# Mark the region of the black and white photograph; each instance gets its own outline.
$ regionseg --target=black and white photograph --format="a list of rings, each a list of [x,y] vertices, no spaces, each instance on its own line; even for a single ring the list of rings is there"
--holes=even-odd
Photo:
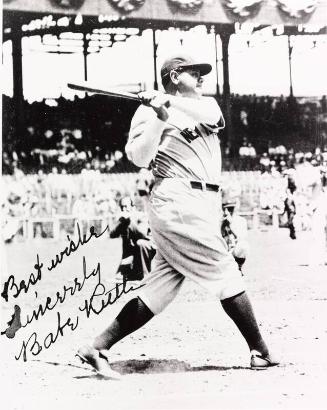
[[[131,410],[301,410],[326,409],[327,337],[327,0],[2,0],[1,13],[2,58],[1,65],[0,294],[1,410],[77,410],[100,409]]]

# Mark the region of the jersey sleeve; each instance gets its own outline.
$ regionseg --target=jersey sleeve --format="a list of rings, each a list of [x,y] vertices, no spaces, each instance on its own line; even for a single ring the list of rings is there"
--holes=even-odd
[[[160,120],[153,109],[142,105],[137,110],[131,122],[128,141],[125,148],[127,156],[136,166],[147,168],[154,157],[155,157],[162,134],[166,125],[166,123]]]
[[[149,107],[145,107],[144,105],[141,105],[137,110],[134,115],[131,122],[128,141],[126,147],[131,144],[139,137],[142,135],[146,127],[147,122],[152,119],[156,116],[155,112]]]

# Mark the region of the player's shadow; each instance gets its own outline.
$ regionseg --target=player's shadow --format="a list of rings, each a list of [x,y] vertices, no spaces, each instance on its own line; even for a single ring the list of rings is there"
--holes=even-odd
[[[134,359],[132,360],[125,360],[113,362],[110,365],[112,369],[122,375],[135,374],[149,374],[172,373],[198,372],[201,371],[217,371],[240,370],[248,370],[250,367],[238,366],[222,366],[212,365],[192,366],[187,362],[175,359],[150,359],[138,360]],[[84,374],[80,375],[74,376],[75,379],[106,379],[105,377],[95,374],[94,372],[85,374],[85,370],[91,370],[90,366],[86,368],[84,365],[77,365],[70,363],[65,364],[57,362],[42,362],[45,363],[54,366],[66,366],[80,369]],[[40,360],[33,360],[36,361],[41,362]]]
[[[138,360],[134,359],[132,360],[128,360],[112,362],[111,365],[112,369],[118,372],[123,375],[126,374],[132,374],[137,373],[142,374],[170,373],[194,372],[203,371],[216,371],[239,370],[243,370],[248,369],[248,367],[238,366],[222,366],[212,365],[192,366],[187,362],[175,359],[150,359]]]

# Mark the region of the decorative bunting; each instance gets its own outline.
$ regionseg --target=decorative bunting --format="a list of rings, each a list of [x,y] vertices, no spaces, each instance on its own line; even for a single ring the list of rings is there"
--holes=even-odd
[[[160,8],[161,2],[168,4],[171,10],[170,15],[177,13],[183,14],[192,13],[197,14],[202,7],[203,17],[205,21],[214,21],[219,22],[221,10],[220,2],[224,6],[227,16],[231,23],[237,19],[244,21],[248,18],[254,20],[256,15],[260,9],[266,9],[266,13],[262,12],[263,20],[266,21],[268,7],[271,11],[272,20],[271,24],[278,24],[280,17],[276,11],[279,11],[284,17],[295,20],[293,24],[298,24],[301,19],[307,21],[317,8],[321,13],[317,12],[312,20],[324,23],[324,1],[320,0],[155,0],[148,0],[150,4],[154,1],[156,6],[154,10],[156,15],[155,19],[167,19],[169,16],[163,16]],[[83,7],[83,13],[93,15],[99,11],[94,11],[93,3],[97,0],[3,0],[4,10],[31,11],[40,11],[46,9],[48,13],[61,11],[77,11]],[[121,14],[129,13],[139,9],[145,4],[147,0],[107,0],[107,2]],[[100,8],[106,14],[105,9],[109,7],[100,3],[95,9]],[[258,22],[252,21],[256,24],[261,24],[258,18]],[[40,10],[38,10],[38,4],[40,4]],[[143,19],[148,16],[142,15]]]
[[[64,9],[79,9],[83,4],[85,0],[50,0],[52,6],[57,7]]]
[[[256,8],[264,1],[262,0],[225,0],[225,4],[227,8],[228,8],[234,13],[240,16],[241,17],[246,17],[256,10]]]
[[[306,15],[307,14],[311,14],[316,8],[319,2],[319,0],[277,0],[278,6],[282,11],[286,13],[291,17],[296,18],[300,18]]]
[[[125,12],[129,12],[133,11],[138,8],[142,6],[145,2],[145,0],[110,0],[110,3],[115,7],[119,9],[120,11]]]
[[[199,9],[203,4],[203,0],[168,0],[168,1],[172,6],[185,12],[191,12],[198,11]]]

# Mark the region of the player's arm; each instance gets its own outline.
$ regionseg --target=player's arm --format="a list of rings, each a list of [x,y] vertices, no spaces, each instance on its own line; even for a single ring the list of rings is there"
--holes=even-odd
[[[202,97],[198,99],[191,98],[185,97],[173,96],[169,96],[169,101],[171,106],[188,115],[198,122],[203,122],[209,124],[216,124],[221,119],[222,115],[221,110],[215,99],[211,97]]]
[[[166,107],[172,107],[179,111],[180,111],[191,117],[194,121],[214,125],[218,123],[222,118],[221,110],[215,99],[211,97],[204,97],[194,98],[178,96],[168,94],[152,90],[140,93],[139,96],[143,104],[147,105],[153,108],[154,111],[157,112],[159,117],[162,116],[162,112],[157,111],[163,109],[164,112]],[[162,119],[166,121],[167,117]]]
[[[133,233],[135,242],[140,239],[148,239],[148,235],[147,237],[146,232],[147,234],[145,224],[137,224],[133,223],[135,224],[131,224],[131,229]]]
[[[118,220],[118,221],[115,226],[111,229],[109,234],[110,236],[110,238],[117,238],[121,236],[127,229],[130,224],[130,218],[125,216],[121,215]]]
[[[147,168],[157,152],[162,133],[165,127],[165,122],[158,117],[152,108],[141,106],[136,112],[132,120],[129,135],[129,139],[125,148],[127,156],[136,166]]]

